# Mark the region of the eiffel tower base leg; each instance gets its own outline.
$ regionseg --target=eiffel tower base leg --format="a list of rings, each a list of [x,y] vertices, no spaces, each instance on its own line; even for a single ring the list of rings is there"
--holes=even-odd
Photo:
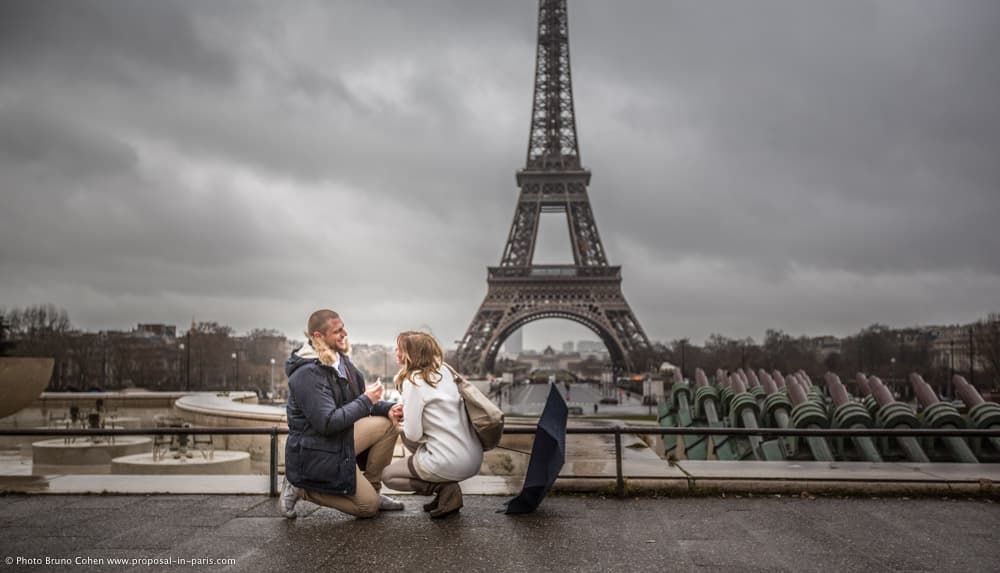
[[[487,294],[461,342],[456,355],[458,364],[467,371],[482,374],[492,371],[502,343],[518,329],[533,321],[554,318],[570,320],[586,327],[598,335],[609,351],[612,369],[618,372],[633,370],[646,366],[639,361],[651,346],[620,290],[620,267],[589,268],[584,277],[574,266],[532,266],[520,270],[507,267],[491,267]],[[564,276],[551,276],[560,271]]]

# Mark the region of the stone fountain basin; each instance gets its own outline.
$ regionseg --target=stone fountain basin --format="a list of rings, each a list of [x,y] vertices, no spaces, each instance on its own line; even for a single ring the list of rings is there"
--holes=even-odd
[[[33,464],[53,466],[57,465],[80,466],[107,465],[115,458],[127,455],[149,452],[152,448],[152,441],[149,437],[117,436],[113,442],[108,437],[103,437],[98,441],[93,441],[88,437],[78,437],[70,441],[62,438],[39,441],[32,444],[32,456]]]

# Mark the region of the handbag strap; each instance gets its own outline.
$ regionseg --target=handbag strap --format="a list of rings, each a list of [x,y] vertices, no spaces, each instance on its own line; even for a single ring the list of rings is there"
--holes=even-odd
[[[465,379],[450,365],[446,363],[442,364],[452,373],[454,381],[457,384],[459,380]]]

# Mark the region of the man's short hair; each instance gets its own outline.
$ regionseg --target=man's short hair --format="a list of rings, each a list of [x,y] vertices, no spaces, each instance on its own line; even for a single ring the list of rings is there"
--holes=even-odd
[[[326,334],[330,320],[339,319],[339,314],[334,311],[327,309],[322,309],[314,312],[309,318],[307,326],[307,333],[310,337],[316,331]]]

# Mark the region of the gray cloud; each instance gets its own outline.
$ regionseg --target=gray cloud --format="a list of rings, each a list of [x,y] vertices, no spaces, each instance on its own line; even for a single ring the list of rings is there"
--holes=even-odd
[[[5,2],[0,12],[0,306],[55,302],[83,328],[123,328],[140,321],[219,320],[237,328],[278,327],[294,337],[310,309],[329,304],[346,314],[355,340],[387,341],[401,328],[429,327],[448,344],[461,336],[485,292],[485,266],[498,263],[517,195],[513,174],[524,162],[534,62],[534,4],[443,2],[297,2],[278,10],[269,3]],[[970,320],[998,309],[1000,237],[991,230],[999,216],[1000,72],[992,60],[1000,50],[1000,9],[989,1],[771,2],[714,4],[641,2],[610,3],[591,0],[570,2],[574,83],[582,157],[594,174],[590,194],[611,263],[624,265],[626,295],[652,338],[703,337],[712,332],[758,336],[770,326],[798,332],[847,334],[877,320],[896,325]],[[529,326],[528,345],[580,336],[552,321]],[[540,255],[555,258],[564,244],[556,223],[543,238]]]
[[[988,230],[998,214],[997,189],[1000,173],[992,157],[1000,144],[1000,116],[993,102],[1000,98],[1000,76],[986,59],[1000,47],[994,32],[998,9],[986,3],[948,5],[895,2],[840,5],[785,3],[772,10],[735,6],[721,12],[703,5],[665,8],[663,18],[650,18],[646,11],[626,11],[629,27],[665,26],[663,49],[650,49],[634,33],[625,40],[634,59],[622,68],[608,60],[613,49],[606,33],[591,47],[606,66],[594,71],[601,77],[619,76],[622,83],[644,85],[647,92],[608,108],[618,114],[606,114],[637,135],[634,140],[601,141],[600,159],[608,158],[614,145],[638,146],[654,137],[665,143],[664,160],[652,167],[633,160],[613,167],[617,181],[640,169],[655,174],[636,190],[643,201],[672,200],[679,208],[666,215],[651,209],[632,227],[643,242],[683,257],[691,254],[756,261],[766,267],[793,263],[865,272],[969,269],[997,274],[1000,264],[995,256],[1000,240]],[[626,234],[628,213],[612,213]],[[644,160],[649,155],[637,149],[626,156]]]
[[[231,80],[233,62],[220,50],[212,46],[204,30],[199,29],[198,20],[207,16],[217,20],[221,14],[203,14],[212,7],[199,6],[200,15],[191,11],[192,4],[180,2],[156,2],[141,6],[120,0],[114,1],[44,3],[25,1],[5,2],[0,9],[0,69],[6,74],[21,72],[40,72],[59,75],[75,81],[86,81],[95,77],[111,80],[133,90],[142,91],[148,78],[155,75],[170,76],[176,80],[212,83]]]

